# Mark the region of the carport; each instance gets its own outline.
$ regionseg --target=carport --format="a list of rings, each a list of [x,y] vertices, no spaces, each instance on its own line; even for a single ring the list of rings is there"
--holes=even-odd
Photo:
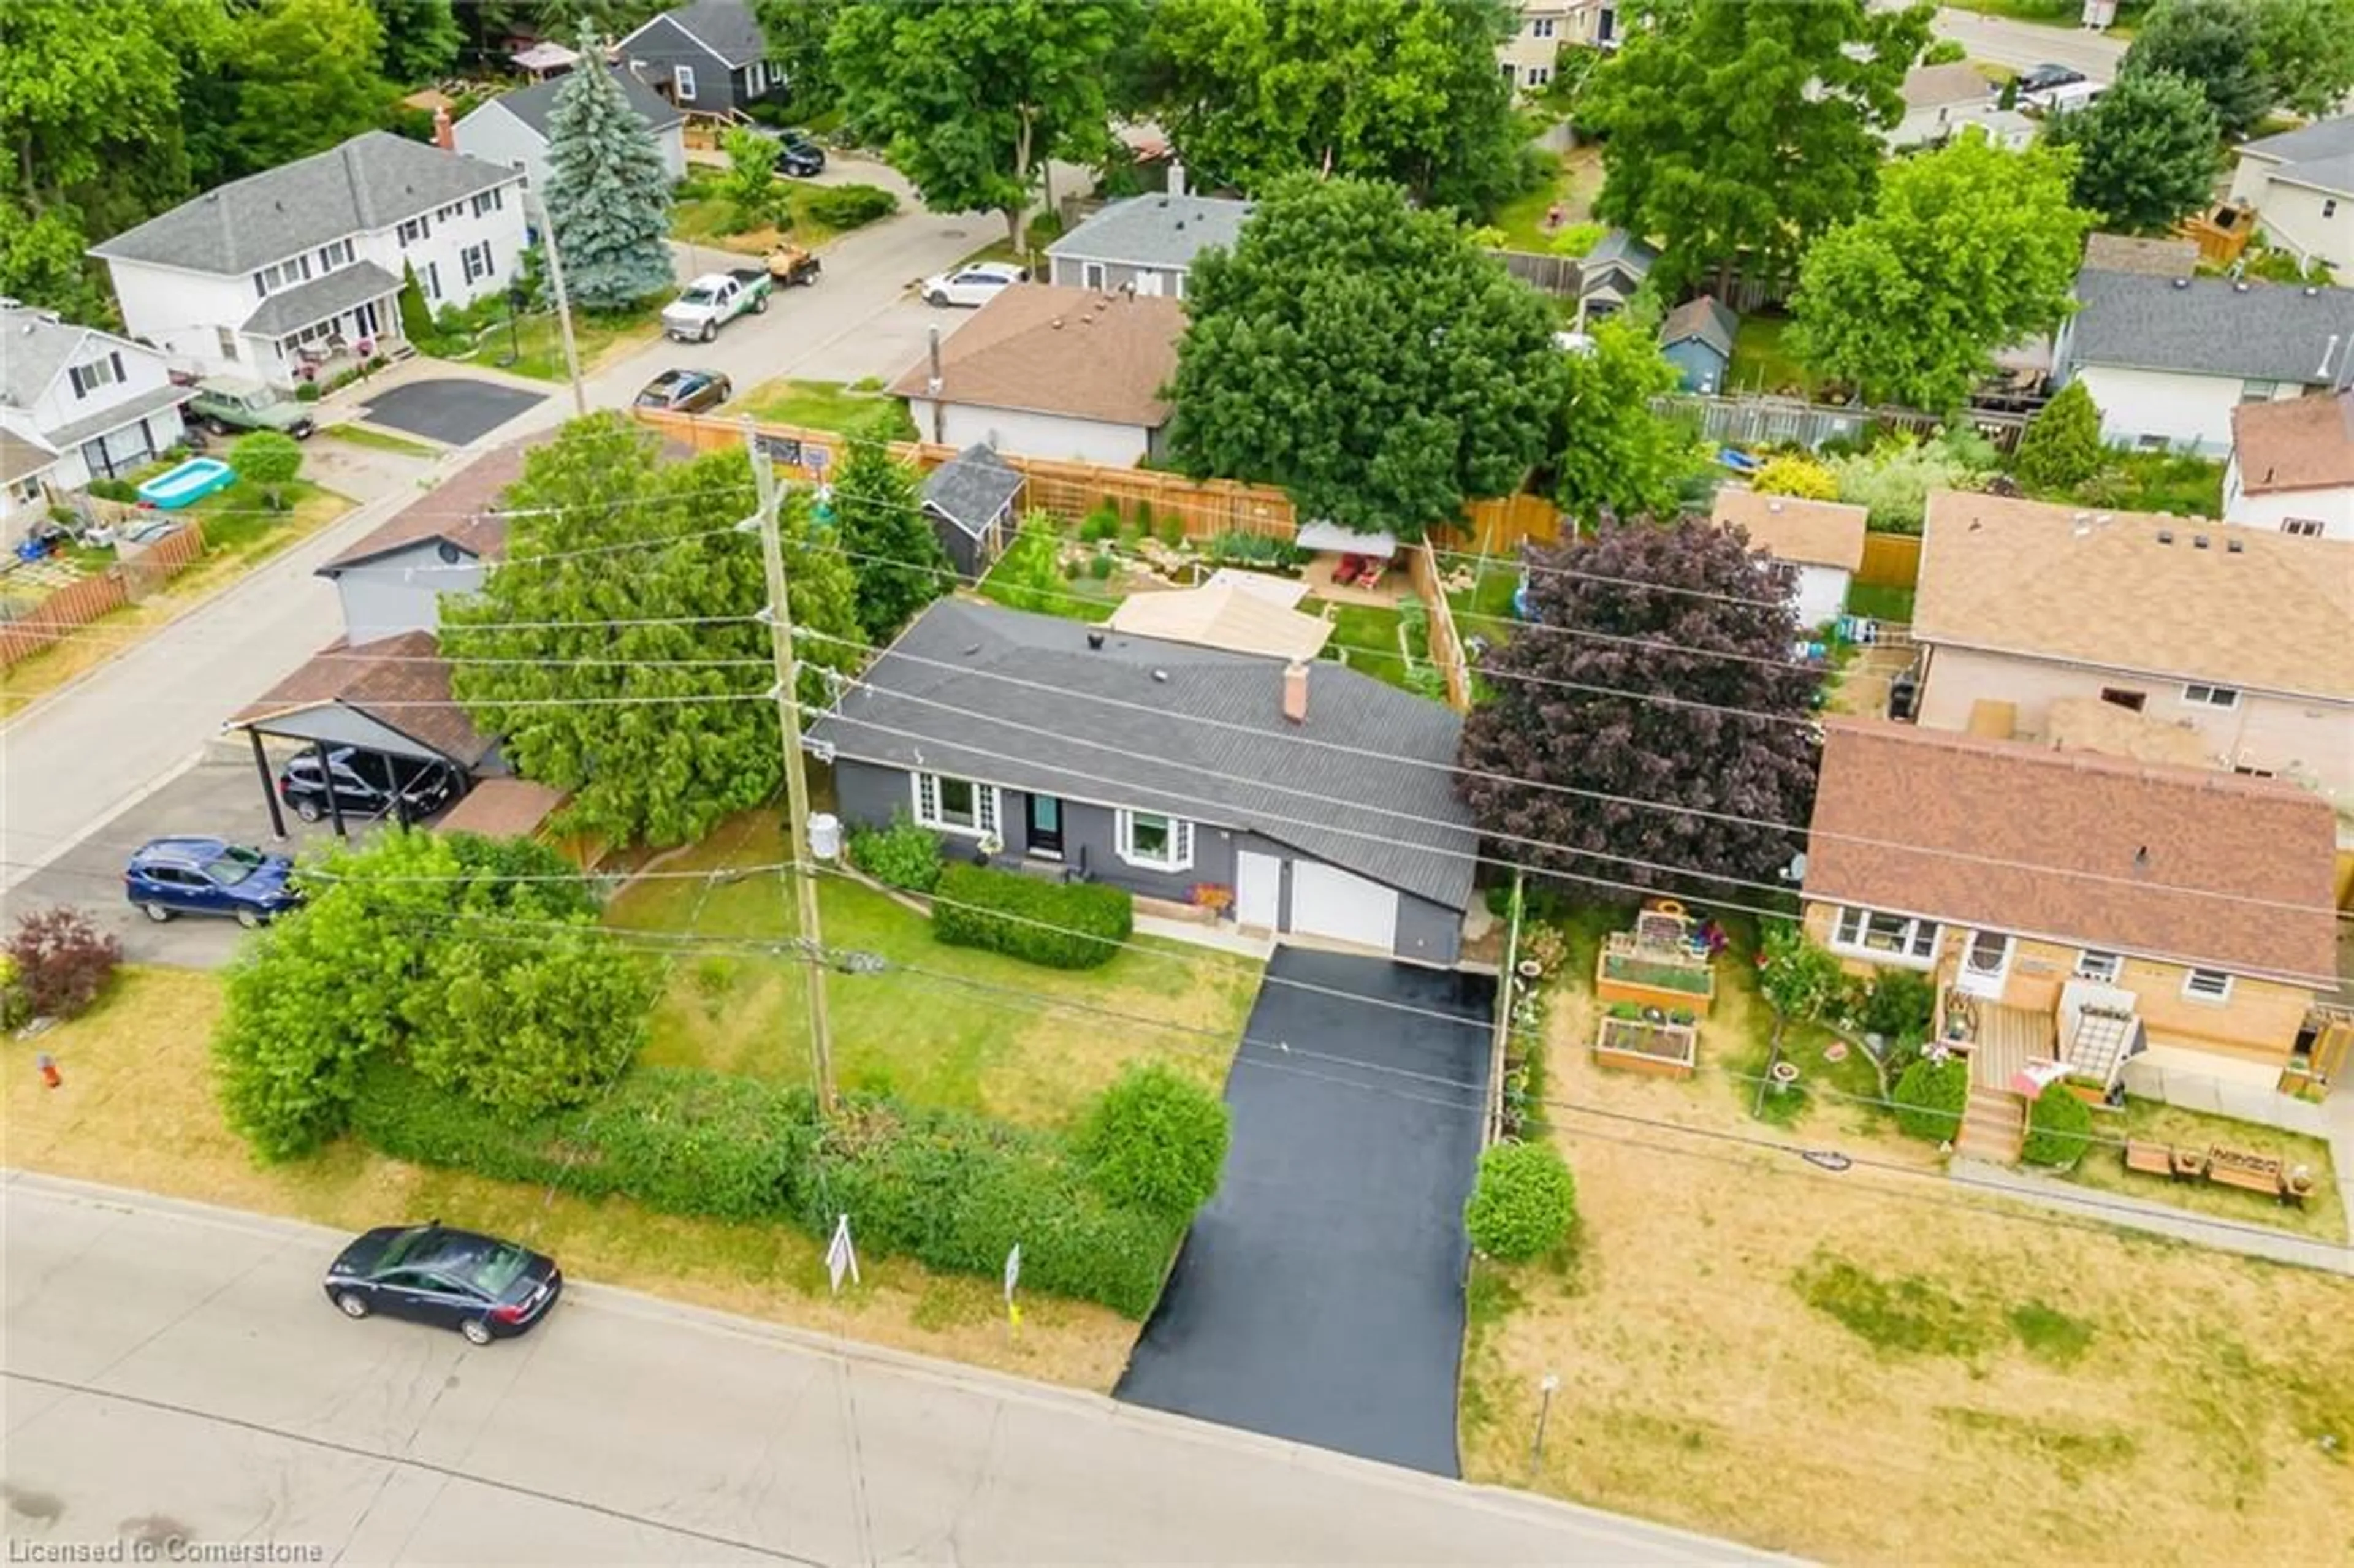
[[[233,719],[230,727],[246,731],[276,837],[289,836],[264,744],[266,736],[302,743],[313,749],[324,774],[332,749],[348,747],[417,764],[445,763],[470,778],[495,744],[480,733],[452,699],[450,665],[440,656],[432,632],[412,631],[355,646],[339,638]],[[347,836],[346,820],[333,788],[326,790],[330,817],[337,837]],[[401,811],[399,789],[393,790],[395,817]]]
[[[1491,978],[1286,947],[1274,955],[1226,1086],[1234,1136],[1217,1194],[1197,1218],[1115,1393],[1121,1400],[1450,1477],[1458,1474],[1457,1398],[1469,1246],[1461,1219],[1480,1145],[1494,987]]]

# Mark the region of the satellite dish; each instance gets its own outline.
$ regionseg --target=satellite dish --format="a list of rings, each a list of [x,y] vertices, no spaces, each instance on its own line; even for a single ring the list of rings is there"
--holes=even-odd
[[[1793,856],[1790,862],[1779,874],[1783,880],[1794,883],[1803,882],[1808,864],[1808,855],[1802,852]]]

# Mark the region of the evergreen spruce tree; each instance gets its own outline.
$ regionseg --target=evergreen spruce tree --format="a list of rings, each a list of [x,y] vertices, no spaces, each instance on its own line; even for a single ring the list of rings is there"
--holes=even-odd
[[[422,353],[436,335],[431,314],[426,303],[413,266],[404,263],[403,283],[398,297],[398,311],[403,335]]]
[[[549,113],[547,215],[556,235],[569,297],[582,309],[593,312],[621,312],[670,289],[673,275],[666,243],[670,201],[669,179],[652,133],[631,108],[612,72],[591,65],[570,73],[558,91]],[[602,58],[594,35],[584,29],[579,48],[586,60]]]
[[[2100,410],[2082,380],[2072,382],[2033,418],[2020,443],[2016,464],[2018,478],[2026,484],[2039,490],[2066,489],[2090,479],[2100,468],[2103,452]]]

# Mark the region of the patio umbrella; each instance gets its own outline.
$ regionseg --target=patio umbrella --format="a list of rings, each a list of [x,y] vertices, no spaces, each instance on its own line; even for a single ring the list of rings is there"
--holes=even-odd
[[[2012,1076],[2009,1086],[2011,1091],[2031,1098],[2038,1097],[2048,1086],[2067,1076],[2070,1069],[2067,1064],[2056,1061],[2037,1061],[2025,1064]]]

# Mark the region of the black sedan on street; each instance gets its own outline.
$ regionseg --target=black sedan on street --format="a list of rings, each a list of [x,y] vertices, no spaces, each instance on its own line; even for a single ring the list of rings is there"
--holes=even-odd
[[[446,1227],[435,1219],[422,1225],[377,1227],[355,1239],[332,1264],[323,1286],[331,1303],[355,1320],[378,1313],[454,1329],[477,1346],[522,1333],[545,1316],[562,1292],[562,1276],[553,1259],[516,1245],[483,1234]]]
[[[801,131],[785,131],[779,137],[779,148],[774,161],[775,172],[789,177],[808,178],[824,172],[827,157],[822,148]]]

